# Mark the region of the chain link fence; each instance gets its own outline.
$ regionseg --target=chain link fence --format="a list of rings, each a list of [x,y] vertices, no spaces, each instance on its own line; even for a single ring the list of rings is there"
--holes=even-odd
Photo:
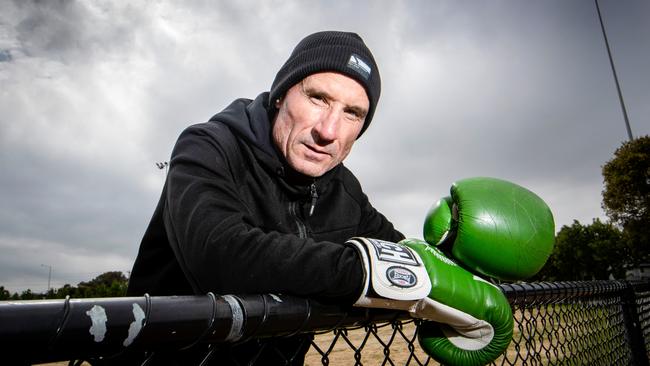
[[[302,362],[302,354],[284,353],[277,339],[295,338],[302,342],[300,347],[308,350],[304,359],[304,365],[439,365],[421,350],[417,338],[418,321],[411,319],[404,313],[338,308],[303,299],[265,295],[245,297],[211,296],[206,297],[138,298],[67,300],[63,303],[55,301],[0,303],[0,351],[18,364],[75,359],[83,359],[94,365],[106,364],[116,353],[121,354],[133,347],[148,350],[146,364],[153,364],[154,356],[166,360],[165,351],[184,348],[189,344],[204,345],[204,353],[188,364],[204,365],[225,363],[231,339],[253,339],[256,351],[274,354],[278,363],[289,365]],[[497,365],[648,365],[650,334],[650,282],[607,281],[501,284],[500,286],[512,305],[515,324],[513,339],[508,349],[492,364]],[[106,327],[105,340],[88,339],[89,309],[105,309]],[[123,338],[127,328],[132,337],[134,321],[129,310],[137,307],[143,308],[141,328],[128,346]],[[236,310],[232,305],[235,298],[242,309]]]
[[[506,284],[500,285],[512,305],[515,324],[513,339],[507,351],[491,364],[496,365],[648,365],[650,336],[650,284],[645,282],[603,281],[585,282],[536,283],[528,284]],[[371,324],[365,327],[337,329],[332,332],[317,335],[306,358],[306,365],[328,364],[339,365],[439,365],[420,349],[417,340],[417,321],[410,320],[379,324]]]

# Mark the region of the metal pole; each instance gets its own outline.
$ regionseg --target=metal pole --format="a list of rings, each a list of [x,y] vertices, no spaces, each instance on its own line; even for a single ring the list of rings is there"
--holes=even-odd
[[[649,366],[649,361],[644,340],[644,325],[642,324],[642,320],[637,310],[637,296],[633,285],[628,281],[620,281],[626,285],[622,295],[622,308],[623,322],[626,328],[628,341],[631,347],[632,365],[645,366]]]
[[[601,12],[599,6],[598,0],[594,0],[595,2],[599,20],[605,43],[613,75],[618,94],[619,100],[623,114],[629,140],[633,140],[633,137],[627,113],[622,94],[618,79],[613,60],[609,44],[604,25],[602,19]]]
[[[51,280],[52,266],[50,265],[41,264],[42,267],[46,267],[49,269],[48,276],[48,282],[47,293],[49,293],[51,288]]]
[[[2,354],[2,364],[31,364],[76,359],[101,358],[114,360],[113,364],[127,364],[120,359],[121,355],[133,355],[135,361],[145,350],[163,353],[167,351],[187,348],[199,343],[216,345],[272,336],[283,336],[327,330],[337,327],[360,326],[381,321],[386,322],[409,318],[408,313],[389,310],[352,308],[333,304],[322,304],[312,300],[284,295],[232,295],[216,296],[210,293],[205,296],[131,297],[110,298],[7,301],[0,302],[0,347]],[[142,364],[129,360],[128,364]]]

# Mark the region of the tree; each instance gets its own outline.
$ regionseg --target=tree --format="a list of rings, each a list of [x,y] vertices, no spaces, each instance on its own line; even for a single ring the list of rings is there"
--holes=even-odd
[[[594,219],[591,225],[583,225],[575,219],[571,226],[563,226],[556,236],[556,243],[552,253],[547,263],[534,280],[558,281],[567,280],[604,280],[609,279],[610,275],[616,278],[625,278],[625,265],[629,260],[629,251],[624,240],[622,240],[622,232],[611,223],[603,223],[598,219]]]
[[[0,286],[0,300],[9,300],[11,296],[10,292],[3,287],[5,286]]]
[[[30,290],[32,289],[28,289],[24,291],[23,291],[20,296],[20,299],[25,300],[31,300],[39,298]]]
[[[50,289],[45,293],[33,293],[31,289],[27,289],[20,294],[16,293],[12,295],[0,285],[0,300],[5,300],[9,299],[14,300],[53,299],[61,299],[69,296],[72,298],[88,298],[111,297],[118,297],[125,296],[128,283],[128,279],[123,272],[117,271],[110,271],[102,274],[87,282],[80,282],[77,287],[66,284],[62,287],[58,289]]]
[[[72,286],[69,284],[64,284],[64,286],[56,290],[56,297],[59,298],[66,298],[64,297],[69,296],[72,298],[76,297],[77,288]]]
[[[616,151],[613,158],[604,165],[602,171],[604,180],[603,201],[602,206],[610,220],[622,228],[625,240],[629,242],[634,262],[638,263],[650,261],[650,200],[650,136],[645,136],[623,143]]]
[[[118,297],[125,296],[128,280],[122,271],[111,271],[110,272],[106,272],[100,275],[88,282],[82,282],[78,284],[78,288],[76,292],[76,297]]]

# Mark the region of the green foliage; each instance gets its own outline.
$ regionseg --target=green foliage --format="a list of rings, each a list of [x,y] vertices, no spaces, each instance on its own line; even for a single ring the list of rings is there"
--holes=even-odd
[[[583,225],[575,219],[571,226],[563,226],[556,236],[556,243],[551,256],[545,266],[534,279],[548,281],[609,279],[610,275],[618,279],[624,278],[625,272],[624,266],[629,262],[629,249],[622,237],[622,232],[611,223],[604,223],[594,218],[592,225]]]
[[[604,181],[603,200],[602,205],[610,220],[621,227],[624,233],[624,237],[629,243],[635,263],[646,262],[650,259],[650,252],[649,248],[650,242],[650,218],[650,136],[644,136],[625,143],[616,150],[613,158],[604,165],[602,170]]]
[[[31,300],[39,298],[33,293],[32,293],[31,289],[27,289],[21,293],[20,298],[24,300]]]
[[[12,295],[0,285],[0,300],[23,300],[46,299],[60,299],[69,296],[72,298],[87,298],[118,297],[125,296],[128,282],[128,278],[121,272],[117,271],[106,272],[87,282],[80,282],[77,287],[66,284],[62,287],[58,289],[50,289],[47,293],[37,294],[33,293],[30,288],[24,291],[20,294],[15,293]]]
[[[82,282],[78,284],[78,294],[81,295],[76,297],[92,298],[103,297],[117,297],[122,296],[126,293],[127,279],[122,272],[116,271],[110,271],[112,272],[107,272],[100,275],[88,282]]]
[[[11,297],[11,295],[9,291],[4,288],[4,286],[0,286],[0,300],[9,300]]]

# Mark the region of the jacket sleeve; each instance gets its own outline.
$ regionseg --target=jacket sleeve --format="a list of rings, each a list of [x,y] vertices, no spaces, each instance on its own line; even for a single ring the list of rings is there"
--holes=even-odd
[[[364,214],[362,217],[362,222],[359,228],[360,233],[359,236],[385,240],[393,242],[397,242],[404,239],[404,235],[395,229],[392,223],[382,214],[373,207],[365,194],[362,194],[363,199],[362,204]]]
[[[394,228],[393,224],[381,213],[372,206],[367,196],[363,191],[361,185],[352,172],[344,166],[345,185],[351,198],[355,200],[361,209],[361,219],[357,228],[356,236],[372,238],[385,240],[393,242],[397,242],[404,239],[404,235]]]
[[[231,139],[218,138],[214,132],[204,127],[193,126],[184,131],[179,138],[173,152],[168,177],[164,216],[165,226],[170,243],[176,257],[195,293],[215,292],[220,294],[229,293],[280,293],[312,297],[337,298],[352,300],[360,292],[363,276],[360,262],[355,250],[339,243],[321,242],[276,232],[266,232],[255,226],[244,201],[240,199],[232,170],[241,159],[229,159],[227,154],[232,154],[231,144],[237,144]]]

